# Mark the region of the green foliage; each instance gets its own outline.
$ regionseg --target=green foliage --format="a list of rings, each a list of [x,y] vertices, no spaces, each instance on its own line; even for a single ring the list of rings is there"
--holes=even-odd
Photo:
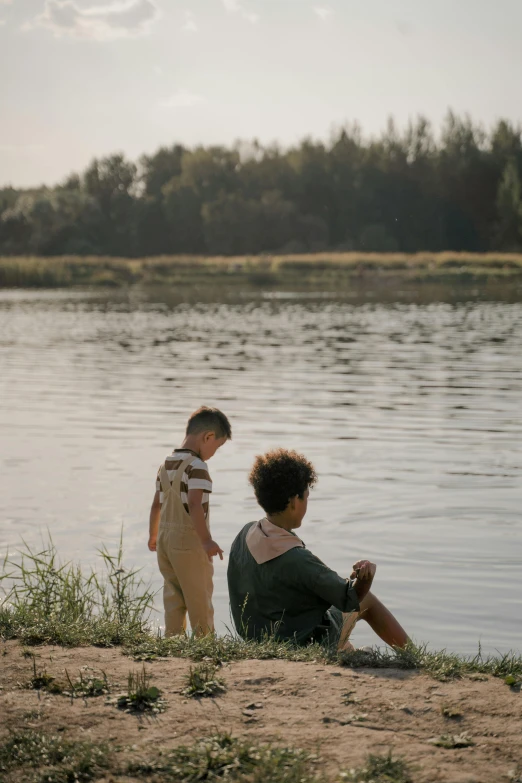
[[[164,711],[166,705],[158,688],[150,685],[150,676],[143,665],[142,671],[133,672],[129,672],[128,677],[127,692],[116,697],[116,703],[119,709],[125,710],[127,712],[150,712],[156,714]]]
[[[153,635],[132,641],[125,645],[125,652],[138,660],[153,660],[169,656],[186,658],[196,662],[209,661],[217,665],[230,661],[254,659],[262,660],[277,659],[296,661],[323,661],[329,652],[321,644],[312,644],[305,647],[296,646],[289,642],[279,640],[270,635],[259,641],[244,640],[230,632],[223,636],[211,635],[200,637],[188,635],[179,635],[168,638]]]
[[[292,243],[287,243],[288,255],[241,256],[237,257],[165,256],[136,259],[72,256],[40,258],[30,257],[0,257],[0,287],[16,287],[31,288],[80,286],[121,287],[131,284],[160,285],[177,289],[207,286],[209,291],[220,285],[224,291],[274,285],[289,289],[304,288],[336,291],[352,289],[359,279],[378,276],[393,285],[398,278],[418,284],[424,281],[442,282],[452,287],[462,280],[501,280],[522,275],[522,254],[502,253],[479,254],[463,253],[421,253],[414,255],[401,253],[325,252],[313,254],[290,253]],[[308,225],[311,232],[315,231],[311,217]],[[310,243],[315,241],[310,233]],[[300,247],[304,242],[295,242]]]
[[[514,686],[522,681],[522,656],[514,653],[484,657],[479,647],[478,655],[466,657],[444,651],[430,651],[427,646],[410,644],[405,650],[374,649],[340,653],[333,652],[323,645],[298,646],[269,635],[258,641],[245,640],[230,632],[222,636],[210,635],[199,638],[188,634],[166,638],[154,632],[148,623],[154,595],[138,576],[138,571],[124,567],[122,540],[115,555],[102,548],[99,552],[104,568],[103,576],[93,570],[86,574],[79,565],[60,562],[52,540],[41,552],[33,552],[26,544],[17,557],[6,557],[0,575],[0,583],[4,582],[6,594],[0,605],[0,639],[19,639],[23,645],[56,644],[70,647],[85,645],[112,646],[121,645],[125,653],[142,662],[170,656],[218,666],[224,662],[253,659],[263,660],[274,659],[328,663],[354,667],[411,669],[423,671],[440,680],[466,676],[489,675],[503,679],[515,677]]]
[[[226,688],[224,680],[217,675],[218,667],[209,661],[190,668],[189,674],[186,677],[186,687],[182,690],[182,694],[193,698],[212,697],[220,693],[224,692]]]
[[[227,734],[220,734],[206,739],[200,740],[189,746],[181,746],[170,752],[163,755],[160,760],[149,763],[130,764],[128,772],[133,775],[143,774],[155,781],[170,781],[177,783],[194,783],[201,781],[214,781],[225,780],[231,783],[318,783],[325,778],[313,769],[315,757],[302,751],[268,745],[254,744],[245,740],[234,738]]]
[[[498,227],[497,243],[500,248],[511,251],[519,251],[522,247],[522,196],[519,172],[515,159],[511,159],[507,163],[502,176],[497,195]]]
[[[401,758],[393,758],[391,752],[385,756],[370,754],[367,759],[365,766],[360,769],[354,769],[340,774],[340,781],[349,781],[352,783],[412,783],[413,778],[406,762]]]
[[[0,255],[99,255],[135,257],[165,254],[258,254],[262,252],[312,252],[327,248],[395,252],[438,251],[450,248],[457,251],[516,250],[521,248],[520,179],[522,175],[522,130],[500,120],[488,135],[467,117],[461,118],[449,112],[438,141],[429,122],[421,116],[401,131],[390,121],[380,138],[364,138],[358,126],[339,129],[328,144],[307,139],[286,150],[242,142],[230,148],[215,146],[187,149],[180,145],[162,148],[152,155],[142,157],[139,167],[119,153],[93,161],[81,175],[73,175],[57,187],[19,191],[9,188],[0,191]]]
[[[135,641],[147,632],[147,623],[154,595],[138,576],[138,570],[127,570],[123,565],[123,550],[121,538],[117,553],[113,556],[104,548],[99,551],[104,567],[104,575],[92,570],[86,575],[78,564],[60,563],[54,543],[50,539],[43,551],[33,552],[26,544],[16,559],[6,557],[0,579],[6,586],[6,595],[0,606],[0,633],[3,638],[18,638],[26,645],[53,643],[69,646],[88,644],[107,646],[121,644],[130,639]]]
[[[99,778],[107,763],[107,746],[86,742],[69,741],[60,736],[48,735],[38,732],[28,731],[12,733],[0,746],[0,765],[1,779],[7,783],[12,779],[38,783],[70,783],[88,781]],[[19,777],[22,770],[23,778]]]
[[[33,675],[26,686],[28,689],[41,690],[56,694],[62,692],[62,688],[53,676],[48,675],[45,669],[41,671],[37,671],[35,658],[33,656]]]
[[[477,655],[468,657],[450,653],[445,650],[432,652],[424,645],[411,644],[404,650],[397,649],[393,650],[375,648],[370,651],[358,650],[339,654],[339,659],[342,664],[353,667],[415,669],[424,671],[439,680],[448,680],[478,673],[487,674],[497,677],[504,678],[509,675],[522,676],[522,656],[512,653],[499,656],[491,656],[483,657],[480,648]]]
[[[70,676],[68,671],[65,669],[66,677],[68,682],[69,688],[62,692],[74,698],[82,697],[83,698],[91,698],[109,694],[111,688],[106,673],[102,672],[102,677],[97,677],[93,675],[87,675],[81,670],[79,676],[73,681]]]

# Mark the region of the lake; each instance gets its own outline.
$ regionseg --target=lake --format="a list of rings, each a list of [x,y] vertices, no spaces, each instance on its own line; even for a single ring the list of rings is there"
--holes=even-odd
[[[141,566],[157,588],[162,584],[147,545],[149,511],[158,465],[182,439],[187,414],[202,403],[220,406],[232,421],[233,439],[209,463],[215,489],[211,507],[213,536],[226,551],[244,523],[262,517],[246,478],[255,454],[276,446],[296,448],[314,462],[319,475],[300,534],[310,549],[341,574],[348,575],[355,560],[365,556],[379,565],[373,591],[391,608],[415,641],[464,653],[505,651],[522,649],[522,303],[508,290],[486,298],[470,295],[394,296],[297,294],[252,292],[230,299],[213,291],[179,297],[161,292],[98,293],[0,291],[0,549],[14,551],[22,538],[37,546],[49,530],[62,557],[91,565],[102,542],[115,547],[123,525],[127,564]],[[221,632],[229,622],[225,563],[215,563],[215,609]],[[377,640],[362,622],[353,636],[357,645]]]

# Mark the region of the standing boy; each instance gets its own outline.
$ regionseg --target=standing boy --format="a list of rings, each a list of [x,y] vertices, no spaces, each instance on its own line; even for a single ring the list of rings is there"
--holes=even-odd
[[[170,636],[185,632],[187,611],[193,633],[199,636],[214,632],[214,612],[212,603],[213,583],[213,569],[212,558],[217,555],[223,560],[223,551],[211,537],[209,523],[209,496],[212,491],[212,483],[206,463],[226,441],[232,437],[230,424],[226,416],[216,408],[201,407],[189,417],[185,438],[180,448],[175,450],[159,468],[156,481],[156,492],[151,506],[148,548],[157,552],[159,569],[164,578],[165,635]]]

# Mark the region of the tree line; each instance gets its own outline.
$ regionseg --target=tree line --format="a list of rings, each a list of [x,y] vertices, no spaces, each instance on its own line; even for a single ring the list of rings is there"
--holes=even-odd
[[[94,160],[82,174],[73,174],[58,186],[24,190],[8,187],[0,190],[0,254],[148,256],[162,254],[246,255],[267,252],[293,253],[334,249],[385,252],[522,250],[522,130],[503,119],[488,133],[470,119],[450,112],[437,136],[428,120],[419,118],[400,131],[391,119],[380,138],[366,139],[357,125],[337,130],[328,143],[306,139],[290,149],[239,142],[230,148],[219,146],[187,148],[177,143],[133,162],[118,154]]]

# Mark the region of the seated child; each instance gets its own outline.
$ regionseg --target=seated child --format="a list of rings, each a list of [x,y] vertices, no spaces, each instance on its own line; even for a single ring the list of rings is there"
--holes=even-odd
[[[293,531],[300,527],[306,512],[309,491],[318,479],[313,466],[304,456],[284,449],[278,449],[256,458],[249,477],[258,502],[266,514],[261,520],[246,525],[233,542],[228,565],[228,580],[232,617],[238,633],[245,639],[259,639],[268,634],[303,645],[315,641],[327,641],[343,649],[353,649],[347,639],[358,618],[366,620],[381,639],[391,646],[404,647],[408,641],[407,635],[392,614],[370,591],[376,569],[375,565],[366,560],[356,562],[349,579],[341,577],[310,552]]]

